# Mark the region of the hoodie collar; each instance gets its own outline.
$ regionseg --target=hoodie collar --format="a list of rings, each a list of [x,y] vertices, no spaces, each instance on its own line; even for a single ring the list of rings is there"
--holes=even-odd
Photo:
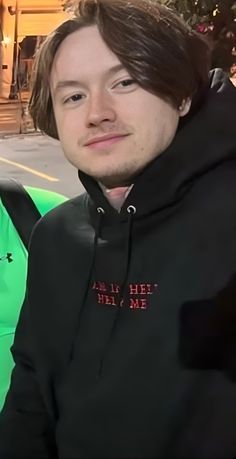
[[[125,201],[133,186],[133,183],[129,186],[124,186],[112,188],[110,189],[105,187],[102,183],[98,182],[100,187],[102,190],[104,195],[113,208],[115,208],[119,213]]]

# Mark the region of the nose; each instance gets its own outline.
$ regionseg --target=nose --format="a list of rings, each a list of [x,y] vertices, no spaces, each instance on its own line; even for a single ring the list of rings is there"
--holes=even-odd
[[[108,122],[114,122],[116,119],[116,113],[110,95],[103,92],[96,92],[95,94],[91,94],[88,100],[87,105],[87,110],[86,123],[87,127],[99,126],[101,124]]]

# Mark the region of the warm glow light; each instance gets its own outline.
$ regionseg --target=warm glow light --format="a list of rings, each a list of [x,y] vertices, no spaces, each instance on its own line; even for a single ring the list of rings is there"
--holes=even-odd
[[[221,12],[219,11],[218,6],[219,5],[216,5],[216,9],[214,10],[212,14],[213,14],[214,17]]]
[[[5,46],[9,45],[11,41],[11,38],[8,36],[4,36],[4,38],[2,42]]]

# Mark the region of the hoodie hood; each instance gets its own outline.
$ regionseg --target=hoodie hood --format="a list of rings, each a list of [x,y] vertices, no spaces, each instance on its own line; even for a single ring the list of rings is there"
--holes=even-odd
[[[176,203],[190,187],[192,182],[199,176],[215,168],[221,163],[236,157],[235,119],[233,115],[236,105],[236,90],[226,74],[220,69],[215,69],[210,72],[208,89],[201,105],[196,111],[193,106],[188,115],[182,119],[174,139],[169,147],[140,173],[134,180],[134,185],[121,209],[119,216],[107,201],[96,181],[79,170],[79,177],[96,207],[102,207],[105,211],[106,217],[127,219],[127,208],[131,205],[136,208],[136,213],[133,218],[138,218]]]

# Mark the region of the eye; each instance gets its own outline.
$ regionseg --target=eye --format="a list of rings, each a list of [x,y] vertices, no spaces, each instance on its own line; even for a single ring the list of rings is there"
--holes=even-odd
[[[129,77],[118,80],[119,81],[114,82],[114,83],[111,89],[116,93],[127,93],[131,92],[136,89],[138,85],[136,81],[133,79]]]
[[[129,78],[128,78],[126,79],[125,79],[119,82],[116,86],[119,87],[123,87],[125,88],[130,86],[136,83],[135,82],[133,79]]]
[[[75,94],[71,96],[66,99],[65,98],[64,104],[67,103],[73,102],[77,102],[81,100],[84,97],[80,94]]]

